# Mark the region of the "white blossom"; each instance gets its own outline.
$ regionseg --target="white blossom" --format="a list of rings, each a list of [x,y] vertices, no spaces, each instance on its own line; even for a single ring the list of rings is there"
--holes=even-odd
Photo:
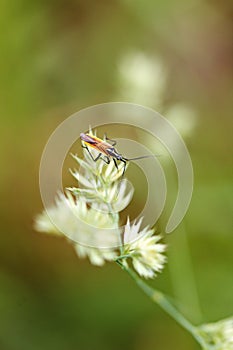
[[[154,57],[139,51],[135,51],[127,54],[123,56],[119,63],[119,97],[129,101],[152,106],[156,105],[157,107],[161,105],[163,100],[166,85],[167,73],[162,60],[158,57]]]
[[[199,327],[198,326],[199,333],[207,344],[213,347],[214,350],[233,350],[233,319],[232,317],[230,318],[221,320],[217,322],[213,323],[205,324]]]
[[[157,272],[160,272],[163,268],[166,258],[164,254],[165,248],[165,244],[159,242],[162,236],[154,234],[154,230],[147,227],[140,231],[141,221],[142,223],[142,217],[138,222],[134,222],[131,226],[128,218],[123,238],[124,240],[124,248],[122,254],[131,258],[134,269],[138,272],[138,274],[146,278],[151,278],[155,277]]]
[[[84,198],[74,199],[71,194],[67,193],[65,195],[60,193],[56,199],[56,204],[37,216],[35,220],[35,229],[38,231],[61,235],[65,236],[75,247],[76,251],[80,257],[85,257],[87,256],[94,265],[102,265],[105,260],[112,260],[116,257],[115,246],[119,245],[119,236],[118,225],[114,221],[112,216],[88,207]]]

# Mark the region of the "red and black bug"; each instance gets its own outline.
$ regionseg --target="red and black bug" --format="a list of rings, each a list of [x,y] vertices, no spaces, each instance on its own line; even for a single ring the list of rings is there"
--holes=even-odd
[[[116,145],[116,141],[110,139],[105,136],[106,141],[94,136],[87,133],[82,133],[81,132],[80,137],[83,142],[83,143],[82,147],[86,149],[91,157],[95,162],[101,159],[106,163],[109,164],[111,159],[113,159],[115,165],[118,170],[117,160],[118,161],[124,162],[124,166],[122,176],[124,175],[126,167],[127,162],[132,160],[136,160],[144,158],[154,157],[153,155],[149,155],[141,156],[133,158],[127,158],[123,156],[119,153],[118,152],[114,146]],[[98,155],[95,159],[88,148],[89,147],[96,149],[99,153]]]

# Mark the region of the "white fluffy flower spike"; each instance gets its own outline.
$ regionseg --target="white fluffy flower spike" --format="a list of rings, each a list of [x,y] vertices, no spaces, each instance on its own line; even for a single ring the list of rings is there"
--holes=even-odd
[[[55,234],[69,238],[64,234],[69,232],[69,237],[74,239],[69,241],[74,247],[76,252],[80,258],[88,257],[92,264],[100,266],[106,261],[114,260],[117,255],[116,249],[108,248],[96,248],[99,246],[104,246],[104,244],[114,245],[118,240],[113,233],[112,236],[107,230],[105,234],[105,228],[111,228],[115,227],[117,230],[117,225],[113,220],[112,216],[103,213],[87,207],[87,204],[84,198],[80,198],[76,201],[67,191],[66,195],[60,193],[56,200],[56,204],[37,216],[35,222],[35,229],[40,232],[45,232],[49,234]],[[95,242],[96,247],[87,246],[90,242]],[[85,243],[85,245],[76,243],[76,241]],[[93,224],[96,229],[93,230]],[[79,220],[77,220],[77,213]]]
[[[78,182],[79,187],[69,187],[67,188],[75,197],[84,196],[87,201],[100,210],[107,212],[109,212],[110,207],[112,212],[118,213],[128,206],[132,198],[134,191],[126,179],[122,179],[122,175],[124,164],[120,163],[116,169],[113,160],[107,165],[101,160],[94,162],[89,153],[84,149],[84,159],[79,158],[76,154],[72,156],[79,166],[79,170],[70,171],[72,175]],[[95,159],[99,153],[97,150],[93,149],[89,150]],[[90,129],[89,134],[95,136],[97,135]],[[126,167],[127,169],[128,163]]]
[[[129,188],[127,180],[122,178],[122,164],[116,169],[113,162],[106,166],[103,161],[94,162],[89,153],[84,150],[84,158],[82,159],[75,155],[73,157],[79,169],[70,172],[78,182],[78,187],[68,187],[64,194],[60,193],[55,200],[55,204],[42,213],[37,216],[35,223],[36,231],[51,233],[65,236],[72,244],[76,252],[80,258],[88,257],[92,264],[101,266],[107,261],[117,261],[121,260],[123,264],[127,265],[127,258],[131,258],[133,266],[138,274],[146,278],[152,278],[156,276],[156,273],[161,271],[166,259],[163,254],[165,250],[165,245],[159,242],[162,236],[154,235],[154,230],[147,227],[140,231],[142,219],[136,222],[131,225],[129,219],[128,220],[123,233],[123,243],[122,245],[121,229],[119,225],[119,212],[126,208],[132,199],[133,191],[132,187]],[[90,129],[89,133],[92,135],[97,135]],[[94,153],[98,151],[93,150]]]
[[[141,221],[142,223],[142,217],[138,222],[134,222],[131,226],[128,218],[123,238],[124,240],[124,246],[123,250],[122,255],[131,258],[134,269],[138,272],[138,274],[146,278],[152,278],[156,276],[157,272],[160,272],[163,268],[166,258],[163,254],[165,250],[166,244],[158,243],[161,239],[161,235],[154,235],[154,230],[146,227],[140,232]]]

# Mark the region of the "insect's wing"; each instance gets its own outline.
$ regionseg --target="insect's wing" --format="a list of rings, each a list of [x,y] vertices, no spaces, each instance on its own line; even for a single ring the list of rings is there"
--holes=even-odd
[[[105,142],[98,142],[95,146],[96,150],[97,149],[102,153],[106,155],[108,155],[107,149],[108,147],[107,143],[106,145]]]
[[[80,134],[82,141],[83,141],[91,145],[96,145],[98,142],[95,138],[89,135],[82,133]]]

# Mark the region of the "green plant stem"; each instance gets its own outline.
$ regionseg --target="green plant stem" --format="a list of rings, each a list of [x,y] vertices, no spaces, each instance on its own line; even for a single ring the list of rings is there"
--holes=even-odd
[[[121,268],[127,272],[136,283],[151,300],[156,303],[168,314],[179,324],[191,334],[202,347],[202,348],[208,350],[212,350],[206,343],[203,338],[199,335],[196,327],[182,315],[174,305],[170,302],[170,298],[161,292],[151,287],[140,278],[132,269],[125,265],[119,260],[116,260],[116,262]]]

